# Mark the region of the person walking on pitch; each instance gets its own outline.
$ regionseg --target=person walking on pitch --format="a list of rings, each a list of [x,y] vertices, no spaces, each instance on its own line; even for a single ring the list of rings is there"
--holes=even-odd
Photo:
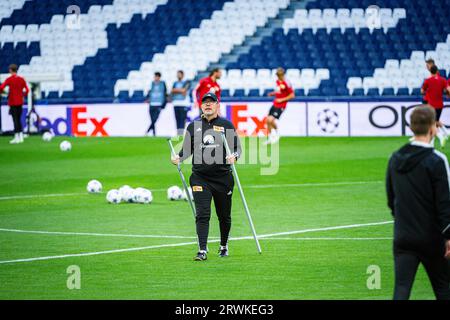
[[[430,69],[431,76],[425,80],[422,87],[421,92],[425,97],[424,99],[428,105],[435,109],[436,117],[436,123],[438,130],[436,134],[440,142],[441,148],[445,147],[446,142],[448,139],[448,133],[444,124],[440,120],[444,105],[443,98],[444,93],[447,92],[447,84],[446,79],[439,75],[438,69],[436,65],[432,65]]]
[[[285,77],[285,70],[281,67],[276,70],[277,77],[275,91],[269,93],[268,96],[275,96],[272,108],[270,110],[266,120],[268,133],[268,138],[265,144],[271,144],[275,143],[279,141],[278,125],[277,122],[280,118],[287,106],[287,102],[295,98],[295,94],[293,89],[290,83]]]
[[[241,153],[241,147],[239,139],[233,124],[227,120],[218,116],[219,110],[218,97],[213,93],[206,93],[201,100],[201,108],[203,113],[200,119],[190,123],[187,128],[183,143],[183,148],[178,155],[173,155],[171,160],[173,164],[177,165],[192,155],[192,174],[190,178],[190,185],[193,191],[196,213],[196,228],[199,245],[199,251],[193,260],[202,261],[207,260],[207,243],[209,231],[209,224],[211,213],[211,203],[213,199],[219,220],[220,230],[220,240],[219,257],[228,257],[228,240],[231,227],[231,219],[232,197],[234,185],[234,180],[230,165],[236,162]],[[227,156],[222,139],[222,134],[224,134],[233,153]]]

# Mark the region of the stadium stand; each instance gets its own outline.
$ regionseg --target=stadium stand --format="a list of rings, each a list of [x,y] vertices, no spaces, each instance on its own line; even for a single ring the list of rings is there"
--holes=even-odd
[[[19,25],[41,24],[48,23],[51,21],[52,16],[59,14],[66,14],[69,7],[72,5],[76,4],[80,10],[80,13],[87,13],[88,9],[93,5],[104,5],[111,4],[113,0],[76,0],[78,1],[71,0],[41,0],[37,1],[33,0],[21,0],[5,1],[1,1],[5,7],[9,4],[15,4],[15,7],[9,6],[11,8],[16,8],[16,10],[12,9],[12,14],[5,15],[6,19],[2,19],[0,22],[0,26],[6,25],[10,25],[14,26]]]
[[[427,73],[424,64],[425,58],[433,58],[444,76],[450,74],[450,0],[433,1],[432,6],[422,0],[318,0],[314,1],[288,0],[221,0],[204,2],[177,0],[60,0],[2,0],[0,4],[0,41],[1,73],[5,72],[9,63],[20,64],[19,73],[25,76],[42,73],[50,69],[61,74],[64,80],[42,82],[41,87],[44,95],[50,102],[62,99],[70,101],[142,101],[147,93],[155,71],[160,71],[169,87],[175,79],[177,69],[183,69],[187,79],[198,80],[209,68],[217,66],[224,69],[221,81],[224,97],[262,97],[274,86],[274,69],[281,65],[287,69],[287,77],[296,90],[297,96],[319,97],[348,96],[362,96],[375,97],[416,95]],[[80,7],[79,28],[68,28],[74,16],[66,15],[67,7],[74,3]]]

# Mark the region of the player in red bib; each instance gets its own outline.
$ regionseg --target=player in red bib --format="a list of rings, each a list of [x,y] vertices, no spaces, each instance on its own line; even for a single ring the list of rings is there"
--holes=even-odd
[[[266,144],[270,144],[275,143],[279,141],[279,135],[277,131],[278,127],[277,124],[277,120],[279,120],[287,105],[287,102],[295,98],[295,94],[293,89],[291,85],[285,77],[285,70],[280,67],[276,71],[277,78],[275,91],[269,93],[268,96],[275,96],[272,108],[270,110],[267,119],[268,139]]]
[[[433,66],[435,66],[435,60],[430,58],[425,61],[426,62],[426,66],[427,70],[431,73],[431,71],[430,71]],[[425,93],[422,103],[424,104],[428,104],[428,95]],[[438,77],[440,75],[439,70],[437,73]]]
[[[200,105],[198,101],[202,101],[203,96],[207,93],[213,93],[217,96],[219,103],[221,98],[221,90],[220,86],[217,82],[221,77],[221,70],[218,68],[216,68],[211,71],[209,76],[201,79],[196,87],[193,92],[194,107],[198,109]]]
[[[24,138],[22,130],[21,118],[23,110],[24,96],[27,96],[29,92],[29,89],[25,80],[21,76],[17,75],[18,66],[14,64],[9,66],[9,73],[12,75],[6,79],[0,86],[0,93],[7,87],[9,87],[8,104],[10,108],[9,112],[13,119],[14,127],[14,131],[15,135],[13,140],[9,141],[12,144],[24,143]]]
[[[445,78],[441,77],[438,73],[438,69],[436,65],[433,65],[430,69],[431,76],[424,81],[421,91],[421,93],[425,95],[427,104],[434,108],[436,112],[436,120],[437,126],[439,130],[437,135],[440,141],[441,147],[444,147],[448,136],[446,129],[442,122],[440,121],[440,117],[444,106],[443,99],[444,92],[447,92],[447,82]]]

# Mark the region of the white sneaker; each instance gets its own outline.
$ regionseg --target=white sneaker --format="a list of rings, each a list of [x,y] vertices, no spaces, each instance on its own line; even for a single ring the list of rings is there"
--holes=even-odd
[[[19,143],[23,143],[24,141],[24,135],[22,132],[18,134],[18,139]]]
[[[20,143],[19,140],[19,135],[17,134],[15,134],[13,139],[8,143],[12,144],[16,144]]]

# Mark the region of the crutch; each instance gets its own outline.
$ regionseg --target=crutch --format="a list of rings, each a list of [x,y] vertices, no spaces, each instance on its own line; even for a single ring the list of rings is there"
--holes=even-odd
[[[196,218],[196,212],[193,201],[192,200],[191,195],[184,176],[182,172],[180,163],[178,163],[177,167],[180,177],[182,181],[183,187],[186,193],[187,198],[190,205],[191,209],[194,219],[195,222]],[[171,140],[167,139],[171,152],[172,156],[176,156],[176,152],[175,151]],[[200,248],[199,241],[197,236],[197,243],[199,250]]]
[[[196,216],[196,212],[193,201],[192,201],[188,186],[187,185],[185,178],[182,172],[180,163],[178,163],[177,168],[178,171],[185,191],[191,208],[194,218],[195,220]],[[171,153],[175,158],[176,154],[172,142],[170,139],[167,139],[168,143],[171,150]]]
[[[258,252],[261,254],[262,252],[258,238],[256,232],[251,216],[245,197],[238,175],[236,168],[234,164],[231,164],[232,171],[234,175],[240,194],[244,207],[253,235],[254,239],[255,240]],[[222,138],[226,151],[227,156],[231,156],[231,152],[227,141],[224,133],[222,133]]]

